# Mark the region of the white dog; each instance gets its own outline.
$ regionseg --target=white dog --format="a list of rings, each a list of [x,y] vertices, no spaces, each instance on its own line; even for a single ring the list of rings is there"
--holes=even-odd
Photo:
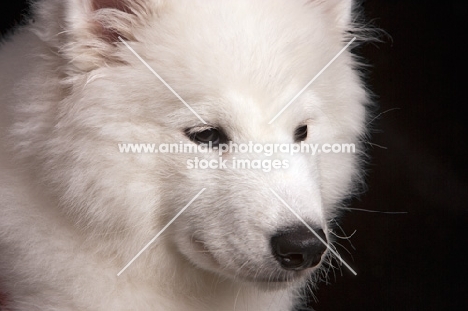
[[[340,202],[351,193],[359,179],[359,142],[365,132],[367,96],[356,70],[356,62],[346,45],[356,33],[351,0],[46,0],[35,3],[33,20],[7,39],[0,51],[1,152],[0,159],[0,291],[7,295],[9,310],[109,311],[130,310],[145,311],[294,310],[308,278],[320,279],[333,251],[329,234]],[[187,166],[195,155],[181,152],[145,154],[118,152],[121,143],[171,143],[191,145],[230,143],[261,143],[356,144],[356,153],[295,154],[276,152],[271,157],[253,151],[241,155],[248,161],[278,160],[271,170],[236,168],[200,169]],[[235,161],[236,153],[211,151],[196,156],[198,160]],[[320,75],[297,97],[298,93],[321,71]]]

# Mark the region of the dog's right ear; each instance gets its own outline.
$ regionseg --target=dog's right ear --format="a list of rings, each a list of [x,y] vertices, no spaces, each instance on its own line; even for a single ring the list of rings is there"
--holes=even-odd
[[[56,1],[64,1],[64,19],[61,26],[64,30],[63,42],[60,49],[75,68],[81,71],[89,71],[104,64],[119,61],[115,55],[116,43],[120,43],[119,37],[129,41],[138,41],[138,32],[151,22],[163,9],[166,0],[58,0]]]

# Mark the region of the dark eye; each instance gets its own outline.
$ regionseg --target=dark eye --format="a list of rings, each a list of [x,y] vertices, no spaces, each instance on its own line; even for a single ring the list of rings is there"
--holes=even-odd
[[[308,127],[307,125],[303,125],[298,127],[297,127],[294,133],[294,138],[295,142],[298,142],[303,141],[307,138],[308,132]]]
[[[219,131],[216,129],[208,129],[194,134],[192,139],[200,143],[209,143],[210,141],[214,144],[215,143],[219,143]]]
[[[187,129],[186,133],[190,140],[191,140],[196,143],[201,144],[208,144],[211,142],[213,147],[217,146],[221,143],[225,143],[226,141],[225,135],[219,130],[215,128],[210,128],[201,131],[195,132],[188,130]]]

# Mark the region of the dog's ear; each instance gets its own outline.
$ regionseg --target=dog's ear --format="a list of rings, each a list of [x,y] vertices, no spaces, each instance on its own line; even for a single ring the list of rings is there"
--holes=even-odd
[[[63,32],[62,43],[60,49],[77,69],[87,71],[92,69],[105,63],[109,63],[113,61],[119,61],[115,55],[116,47],[120,42],[119,37],[129,41],[138,41],[138,33],[156,16],[163,5],[164,0],[66,0],[64,4],[65,13],[62,28],[65,28]]]
[[[350,27],[352,21],[353,5],[354,0],[312,0],[312,3],[322,8],[327,15],[331,17],[335,21],[335,25],[339,26],[339,29],[346,30]]]
[[[125,37],[129,40],[135,40],[134,33],[137,28],[142,26],[150,20],[157,11],[162,1],[138,0],[71,0],[67,9],[68,25],[77,35],[87,35],[103,41],[111,42],[115,42],[119,36]]]

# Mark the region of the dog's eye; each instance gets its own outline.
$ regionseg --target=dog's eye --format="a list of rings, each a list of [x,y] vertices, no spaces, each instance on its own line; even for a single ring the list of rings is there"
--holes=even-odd
[[[297,127],[294,133],[294,140],[297,142],[303,141],[307,138],[308,132],[308,127],[307,125],[304,125]]]
[[[219,131],[215,129],[208,129],[195,134],[194,133],[194,138],[197,142],[202,143],[209,143],[210,141],[214,144],[215,143],[219,143]]]
[[[200,144],[209,144],[209,142],[211,142],[213,147],[217,146],[221,143],[225,143],[226,141],[225,135],[219,130],[215,128],[210,128],[202,131],[189,133],[188,136],[193,142]]]

